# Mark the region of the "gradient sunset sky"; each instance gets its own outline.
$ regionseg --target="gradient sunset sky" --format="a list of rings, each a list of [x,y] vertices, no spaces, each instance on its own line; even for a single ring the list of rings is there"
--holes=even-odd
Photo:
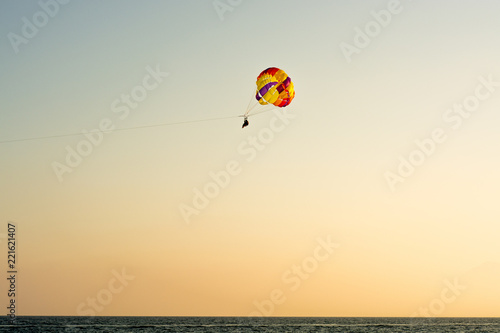
[[[0,244],[3,272],[6,276],[7,222],[17,224],[18,315],[54,315],[243,316],[252,315],[293,316],[500,316],[500,195],[500,3],[496,1],[409,0],[337,1],[192,0],[188,1],[2,0],[0,4],[0,155]],[[283,68],[295,83],[296,97],[288,108],[251,116],[249,128],[241,129],[241,118],[254,91],[257,74],[269,67]],[[92,137],[98,144],[90,144],[85,135],[57,136],[106,128],[124,129],[160,124],[171,125],[110,132]],[[0,304],[7,305],[7,279],[1,279]],[[80,161],[69,151],[85,151]],[[55,137],[24,141],[20,139],[47,136]]]

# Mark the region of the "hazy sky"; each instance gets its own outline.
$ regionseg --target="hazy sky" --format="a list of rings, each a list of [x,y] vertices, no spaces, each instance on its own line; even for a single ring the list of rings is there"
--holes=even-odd
[[[500,111],[500,4],[496,1],[395,1],[280,1],[248,0],[162,1],[4,0],[0,2],[0,154],[0,240],[5,259],[7,222],[17,224],[18,315],[221,315],[326,316],[499,316],[500,242],[499,173]],[[285,70],[295,84],[296,95],[290,107],[250,117],[250,126],[241,130],[242,118],[261,70],[275,66]],[[4,141],[84,132],[88,135],[8,142]],[[121,131],[108,130],[181,122],[189,123]],[[0,301],[7,306],[7,280],[2,279]],[[105,134],[90,132],[97,129],[109,131]]]

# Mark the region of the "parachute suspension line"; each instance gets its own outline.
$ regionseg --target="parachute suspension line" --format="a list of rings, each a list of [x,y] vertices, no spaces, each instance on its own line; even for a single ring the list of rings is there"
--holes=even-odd
[[[247,116],[248,116],[251,111],[257,106],[261,104],[257,101],[256,103],[252,104],[253,105],[249,108],[247,108],[247,110],[244,115]]]
[[[256,107],[262,104],[260,104],[259,100],[256,99],[256,90],[252,95],[252,96],[249,103],[247,107],[247,109],[243,117],[248,117],[250,112]],[[272,107],[268,109],[264,109],[260,111],[258,111],[252,114],[252,116],[261,113],[266,112],[270,110],[274,107],[274,105],[266,101],[262,96],[261,98],[269,104],[262,105],[265,108],[270,107]],[[253,103],[251,102],[254,101]]]
[[[255,90],[252,90],[252,93],[248,104],[246,109],[245,116],[249,111],[247,110],[249,110],[251,106],[255,106],[255,94],[256,94]],[[251,103],[254,102],[253,104]]]
[[[249,102],[247,106],[247,108],[244,114],[244,117],[247,117],[252,110],[253,109],[259,104],[258,99],[257,101],[255,97],[256,91],[254,90],[252,90],[252,94]]]
[[[268,112],[271,110],[273,110],[275,107],[271,105],[267,105],[261,110],[253,113],[249,116],[253,116],[261,113]]]

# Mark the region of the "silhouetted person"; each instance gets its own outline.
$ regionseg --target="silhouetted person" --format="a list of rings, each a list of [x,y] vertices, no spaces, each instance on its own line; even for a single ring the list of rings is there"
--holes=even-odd
[[[246,117],[244,119],[244,124],[243,122],[242,128],[243,128],[249,125],[249,123]]]

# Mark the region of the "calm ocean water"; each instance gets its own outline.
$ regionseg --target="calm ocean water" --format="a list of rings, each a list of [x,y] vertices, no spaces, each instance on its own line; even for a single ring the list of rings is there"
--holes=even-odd
[[[261,318],[235,317],[96,317],[92,318],[78,317],[18,317],[15,325],[10,325],[6,317],[2,317],[0,321],[0,332],[115,332],[119,333],[152,332],[267,332],[388,332],[436,332],[440,333],[483,332],[500,332],[500,318],[329,318],[307,317],[273,317]]]

